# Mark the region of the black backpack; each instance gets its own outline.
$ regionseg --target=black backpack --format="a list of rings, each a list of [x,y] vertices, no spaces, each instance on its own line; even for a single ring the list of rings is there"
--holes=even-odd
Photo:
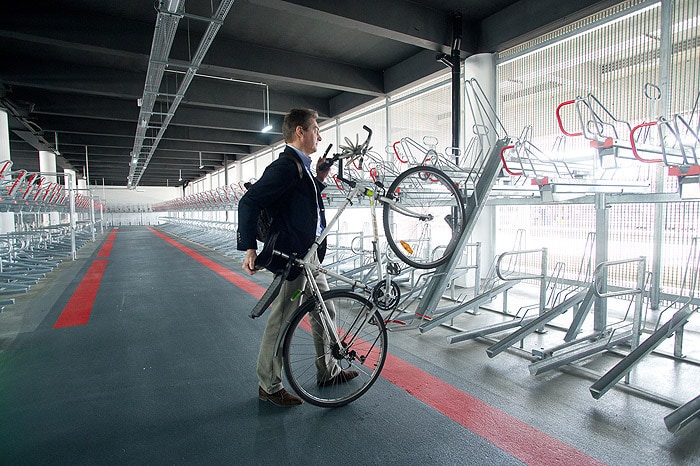
[[[256,239],[261,242],[265,243],[267,239],[270,226],[272,222],[272,217],[266,209],[262,209],[257,219]],[[303,169],[300,161],[295,156],[288,154],[282,154],[281,157],[289,158],[294,161],[297,167],[299,179],[302,179],[303,175]],[[245,182],[244,185],[248,190],[252,184],[249,182]]]

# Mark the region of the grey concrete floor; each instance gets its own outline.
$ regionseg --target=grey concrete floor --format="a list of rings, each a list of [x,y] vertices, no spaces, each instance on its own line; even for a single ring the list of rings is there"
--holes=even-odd
[[[56,330],[51,327],[107,235],[79,250],[79,260],[65,262],[0,314],[0,464],[204,464],[321,464],[520,464],[520,460],[383,378],[362,398],[342,409],[328,410],[307,405],[287,411],[256,400],[255,359],[264,321],[248,319],[247,311],[256,301],[142,227],[120,227],[88,326]],[[491,343],[485,338],[448,345],[447,339],[455,331],[441,326],[423,334],[414,327],[389,333],[391,354],[504,413],[608,465],[700,464],[700,420],[694,420],[675,435],[667,431],[662,418],[672,410],[667,400],[686,401],[700,393],[700,368],[659,355],[644,361],[632,374],[632,389],[614,388],[598,401],[592,398],[588,389],[596,376],[611,367],[621,356],[613,353],[591,357],[578,365],[532,377],[528,370],[528,350],[561,343],[561,332],[554,330],[528,337],[522,345],[490,359],[485,350]],[[190,249],[233,271],[240,272],[240,261],[178,238]],[[478,315],[460,315],[453,325],[471,329],[504,318],[497,313],[484,310]],[[261,272],[250,279],[265,287],[271,277]],[[513,292],[508,299],[516,306],[518,292]]]

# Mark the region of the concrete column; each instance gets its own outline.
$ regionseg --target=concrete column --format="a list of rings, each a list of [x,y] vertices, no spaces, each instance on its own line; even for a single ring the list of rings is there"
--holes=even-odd
[[[54,153],[49,151],[39,151],[39,161],[40,171],[43,173],[56,173],[56,157]],[[57,182],[57,175],[45,175],[46,180],[52,182]]]
[[[70,188],[72,188],[73,194],[73,198],[75,197],[77,186],[77,175],[75,171],[76,170],[68,169],[63,168],[63,172],[67,175],[64,176],[65,186],[66,193],[70,196]],[[74,223],[72,227],[75,227]]]
[[[39,151],[39,168],[41,173],[48,173],[48,175],[44,175],[47,182],[55,183],[57,182],[56,169],[56,156],[53,152],[47,151]],[[59,218],[59,214],[56,212],[51,212],[42,216],[42,223],[46,225],[54,225],[60,223]]]
[[[11,160],[10,148],[9,129],[8,116],[5,110],[0,109],[0,161]],[[14,213],[8,212],[2,212],[0,215],[0,233],[10,232],[15,231],[14,217]]]
[[[70,169],[63,169],[63,172],[71,176],[65,176],[66,184],[66,190],[68,187],[68,182],[72,183],[73,190],[77,188],[76,177],[76,173],[74,170]]]
[[[11,160],[10,152],[9,129],[8,117],[6,111],[0,108],[0,160]]]

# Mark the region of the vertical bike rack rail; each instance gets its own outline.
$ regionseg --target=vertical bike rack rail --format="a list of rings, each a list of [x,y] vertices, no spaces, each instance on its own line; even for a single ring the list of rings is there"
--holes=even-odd
[[[509,144],[510,138],[477,80],[473,79],[466,82],[466,96],[474,123],[473,131],[479,142],[479,150],[469,169],[463,175],[467,181],[464,185],[466,197],[464,217],[466,221],[460,238],[455,249],[455,253],[447,263],[437,268],[434,277],[429,283],[422,302],[420,311],[422,315],[432,317],[438,307],[467,242],[485,205],[491,190],[501,170],[502,166],[500,153]],[[434,326],[428,322],[420,327],[421,333]],[[472,193],[467,192],[473,183]]]

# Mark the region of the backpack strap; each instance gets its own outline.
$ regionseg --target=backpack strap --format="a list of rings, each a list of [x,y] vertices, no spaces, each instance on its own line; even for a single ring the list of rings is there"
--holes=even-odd
[[[284,152],[281,156],[292,160],[294,161],[297,167],[299,179],[303,179],[303,168],[301,163],[297,157],[293,155],[289,154],[284,154]]]

